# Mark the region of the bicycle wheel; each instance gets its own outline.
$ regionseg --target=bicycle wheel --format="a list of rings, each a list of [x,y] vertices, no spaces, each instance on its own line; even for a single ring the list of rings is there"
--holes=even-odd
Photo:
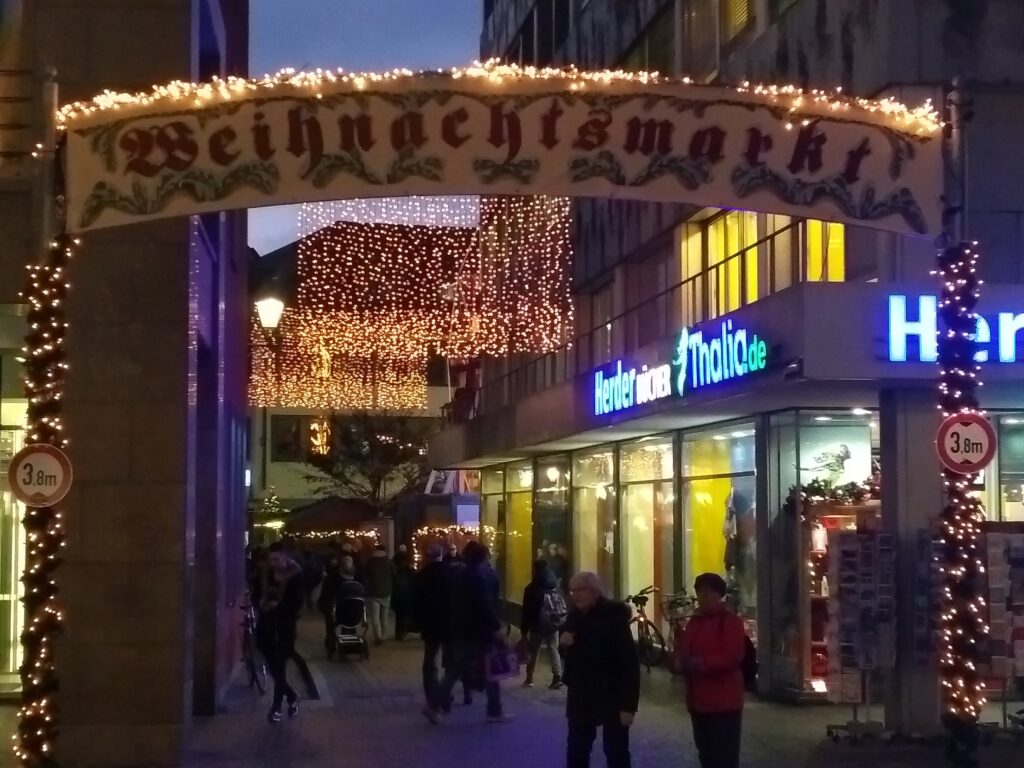
[[[248,675],[250,687],[255,687],[262,696],[268,689],[268,676],[266,664],[256,648],[252,635],[247,633],[244,637],[243,644],[243,658]]]
[[[650,621],[639,623],[638,630],[638,648],[639,660],[648,670],[663,663],[665,656],[665,642],[661,632]]]

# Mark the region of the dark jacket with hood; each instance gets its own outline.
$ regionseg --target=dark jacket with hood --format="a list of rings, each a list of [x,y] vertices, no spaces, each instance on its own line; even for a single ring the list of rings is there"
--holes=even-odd
[[[328,560],[325,566],[323,577],[320,586],[320,591],[317,603],[317,609],[323,613],[327,613],[333,610],[337,595],[338,587],[341,580],[340,565],[336,557]]]
[[[558,580],[546,562],[538,561],[534,564],[532,581],[524,588],[520,626],[521,632],[524,638],[531,632],[550,630],[540,626],[545,594],[558,589]]]
[[[304,588],[301,565],[290,559],[282,576],[270,569],[267,575],[266,591],[262,598],[260,613],[257,626],[257,634],[262,648],[293,648],[296,640],[297,624],[304,602]]]
[[[391,597],[394,591],[395,569],[393,562],[384,550],[376,550],[368,560],[365,567],[364,575],[367,597],[381,599]]]
[[[569,615],[562,631],[572,633],[574,640],[572,645],[565,648],[565,664],[564,681],[568,687],[567,708],[568,717],[604,722],[624,712],[636,713],[639,701],[640,669],[636,647],[629,628],[631,613],[629,607],[622,603],[601,598],[594,607],[586,613],[574,609]]]

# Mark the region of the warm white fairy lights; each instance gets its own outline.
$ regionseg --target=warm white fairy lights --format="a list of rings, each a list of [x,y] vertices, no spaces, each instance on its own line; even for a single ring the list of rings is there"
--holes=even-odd
[[[983,656],[982,648],[989,633],[986,601],[984,597],[985,569],[980,540],[985,513],[981,501],[971,490],[978,475],[963,475],[946,468],[943,473],[947,502],[942,514],[939,563],[943,581],[940,621],[941,640],[939,661],[945,711],[944,720],[951,736],[949,753],[953,765],[969,768],[977,765],[978,719],[986,700],[983,672],[979,669]],[[939,256],[938,261],[942,290],[939,311],[941,326],[938,336],[940,375],[940,409],[944,416],[980,412],[974,389],[979,386],[976,332],[978,318],[975,311],[982,282],[977,275],[978,244],[963,243],[946,249]]]
[[[18,729],[14,736],[14,750],[22,765],[37,768],[56,768],[55,745],[58,733],[56,700],[58,685],[54,653],[55,640],[61,631],[63,616],[57,604],[56,571],[61,562],[59,554],[65,545],[65,533],[60,510],[47,508],[28,508],[23,519],[27,542],[25,570],[21,578],[24,588],[25,627],[21,637],[25,660],[21,668],[22,698]],[[61,235],[52,242],[43,263],[28,267],[28,289],[22,294],[27,306],[29,331],[23,348],[25,389],[28,402],[27,442],[47,444],[60,448],[67,447],[62,416],[64,379],[67,369],[65,341],[68,325],[63,305],[70,287],[65,274],[80,242],[69,235]]]
[[[323,96],[348,90],[386,89],[420,83],[435,88],[454,87],[462,79],[492,87],[537,82],[574,91],[619,87],[624,84],[688,86],[696,91],[710,87],[694,84],[692,79],[661,76],[656,72],[613,70],[589,72],[570,67],[564,69],[525,67],[491,60],[466,67],[422,73],[400,68],[382,73],[357,73],[321,69],[305,72],[288,69],[256,79],[218,78],[202,83],[176,81],[163,85],[154,85],[149,92],[119,93],[107,90],[89,101],[68,104],[57,113],[60,127],[87,122],[89,117],[117,111],[127,116],[146,113],[148,109],[170,105],[191,108],[213,107],[220,104],[281,95]],[[789,108],[795,120],[811,116],[843,112],[845,117],[886,123],[896,129],[911,133],[934,133],[942,127],[939,115],[930,103],[912,109],[892,99],[874,100],[846,97],[839,91],[803,90],[794,85],[763,85],[746,82],[735,88],[714,87],[755,103],[765,103]]]

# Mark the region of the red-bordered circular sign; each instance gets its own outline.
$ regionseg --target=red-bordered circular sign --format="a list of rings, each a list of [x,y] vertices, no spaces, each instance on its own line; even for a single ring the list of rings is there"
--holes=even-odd
[[[44,444],[32,444],[26,446],[14,456],[9,467],[8,478],[11,490],[17,499],[29,507],[46,507],[59,503],[69,493],[73,476],[72,465],[66,454],[56,447]]]
[[[949,469],[960,474],[972,474],[985,468],[992,460],[996,452],[997,435],[989,420],[979,414],[969,413],[965,414],[955,414],[945,419],[940,426],[937,435],[936,446],[940,461]]]

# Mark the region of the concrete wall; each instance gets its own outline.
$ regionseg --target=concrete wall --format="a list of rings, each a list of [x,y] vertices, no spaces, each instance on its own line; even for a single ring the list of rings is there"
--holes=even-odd
[[[247,326],[244,215],[217,219],[219,244],[205,246],[197,222],[184,219],[122,228],[85,236],[81,257],[70,267],[69,370],[65,410],[77,483],[64,506],[68,535],[65,564],[58,575],[68,622],[58,655],[63,723],[59,749],[62,766],[176,766],[195,712],[210,712],[231,668],[236,641],[229,633],[237,618],[233,602],[240,587],[245,493],[241,483],[244,434],[245,333]],[[229,13],[221,14],[219,0],[96,0],[35,0],[24,4],[21,66],[38,71],[45,65],[58,68],[61,101],[89,98],[105,88],[133,91],[175,78],[194,79],[199,61],[194,40],[202,3],[221,29],[228,55],[224,71],[240,72],[245,60],[246,2],[224,3]],[[30,190],[0,181],[0,279],[0,301],[13,301],[30,251]]]

